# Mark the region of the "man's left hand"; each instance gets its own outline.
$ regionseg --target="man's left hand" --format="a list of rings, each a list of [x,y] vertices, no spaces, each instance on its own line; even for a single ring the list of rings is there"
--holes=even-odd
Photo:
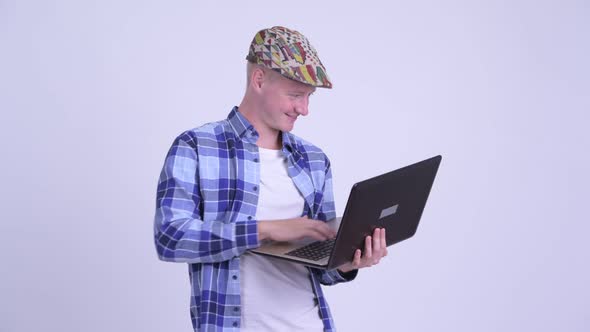
[[[374,231],[373,236],[368,235],[365,239],[365,248],[363,253],[359,248],[355,252],[352,262],[346,263],[338,268],[339,272],[346,273],[353,270],[372,266],[378,264],[382,258],[387,255],[386,234],[385,228],[376,228]]]

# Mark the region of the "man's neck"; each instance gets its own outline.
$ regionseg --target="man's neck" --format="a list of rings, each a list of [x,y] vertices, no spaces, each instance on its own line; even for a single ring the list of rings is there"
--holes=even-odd
[[[260,135],[259,138],[256,143],[258,147],[264,148],[267,149],[277,150],[281,149],[282,145],[281,139],[281,135],[280,134],[275,137],[274,139],[273,137]]]
[[[259,137],[256,143],[258,146],[263,148],[268,149],[278,150],[282,148],[282,136],[280,131],[269,128],[265,128],[261,123],[261,122],[255,115],[255,113],[251,107],[247,103],[242,103],[238,108],[239,112],[251,123],[258,133]]]

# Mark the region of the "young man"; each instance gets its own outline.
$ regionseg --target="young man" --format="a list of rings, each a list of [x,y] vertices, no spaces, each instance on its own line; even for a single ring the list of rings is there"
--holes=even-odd
[[[324,222],[335,217],[330,161],[320,149],[290,133],[298,116],[308,114],[309,97],[317,87],[331,88],[331,83],[316,52],[305,37],[298,32],[280,26],[259,31],[252,41],[247,59],[247,88],[241,104],[231,110],[227,119],[184,132],[173,143],[165,160],[158,187],[155,223],[155,241],[159,258],[168,261],[188,263],[192,291],[190,312],[195,331],[285,331],[294,330],[317,331],[334,331],[334,324],[320,285],[330,285],[355,279],[358,269],[376,264],[386,255],[385,230],[376,229],[372,237],[367,237],[363,252],[359,249],[348,263],[335,270],[325,271],[254,254],[248,250],[259,247],[261,240],[294,241],[308,236],[323,241],[336,235]]]

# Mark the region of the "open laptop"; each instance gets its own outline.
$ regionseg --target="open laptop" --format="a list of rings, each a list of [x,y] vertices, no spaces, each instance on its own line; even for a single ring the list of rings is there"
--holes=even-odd
[[[352,260],[355,249],[364,250],[364,242],[366,235],[372,235],[374,228],[386,228],[386,242],[388,246],[412,237],[416,231],[442,157],[439,155],[405,167],[356,183],[352,187],[344,213],[342,217],[328,221],[328,225],[338,230],[336,238],[325,241],[320,241],[309,239],[296,242],[272,242],[264,243],[258,248],[252,250],[252,252],[287,260],[322,269],[333,269]]]

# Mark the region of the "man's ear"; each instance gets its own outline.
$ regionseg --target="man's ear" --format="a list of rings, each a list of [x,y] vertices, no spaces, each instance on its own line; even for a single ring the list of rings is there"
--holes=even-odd
[[[252,83],[254,89],[258,90],[261,89],[265,79],[266,79],[266,74],[262,69],[258,67],[253,70],[251,74],[251,85]]]

